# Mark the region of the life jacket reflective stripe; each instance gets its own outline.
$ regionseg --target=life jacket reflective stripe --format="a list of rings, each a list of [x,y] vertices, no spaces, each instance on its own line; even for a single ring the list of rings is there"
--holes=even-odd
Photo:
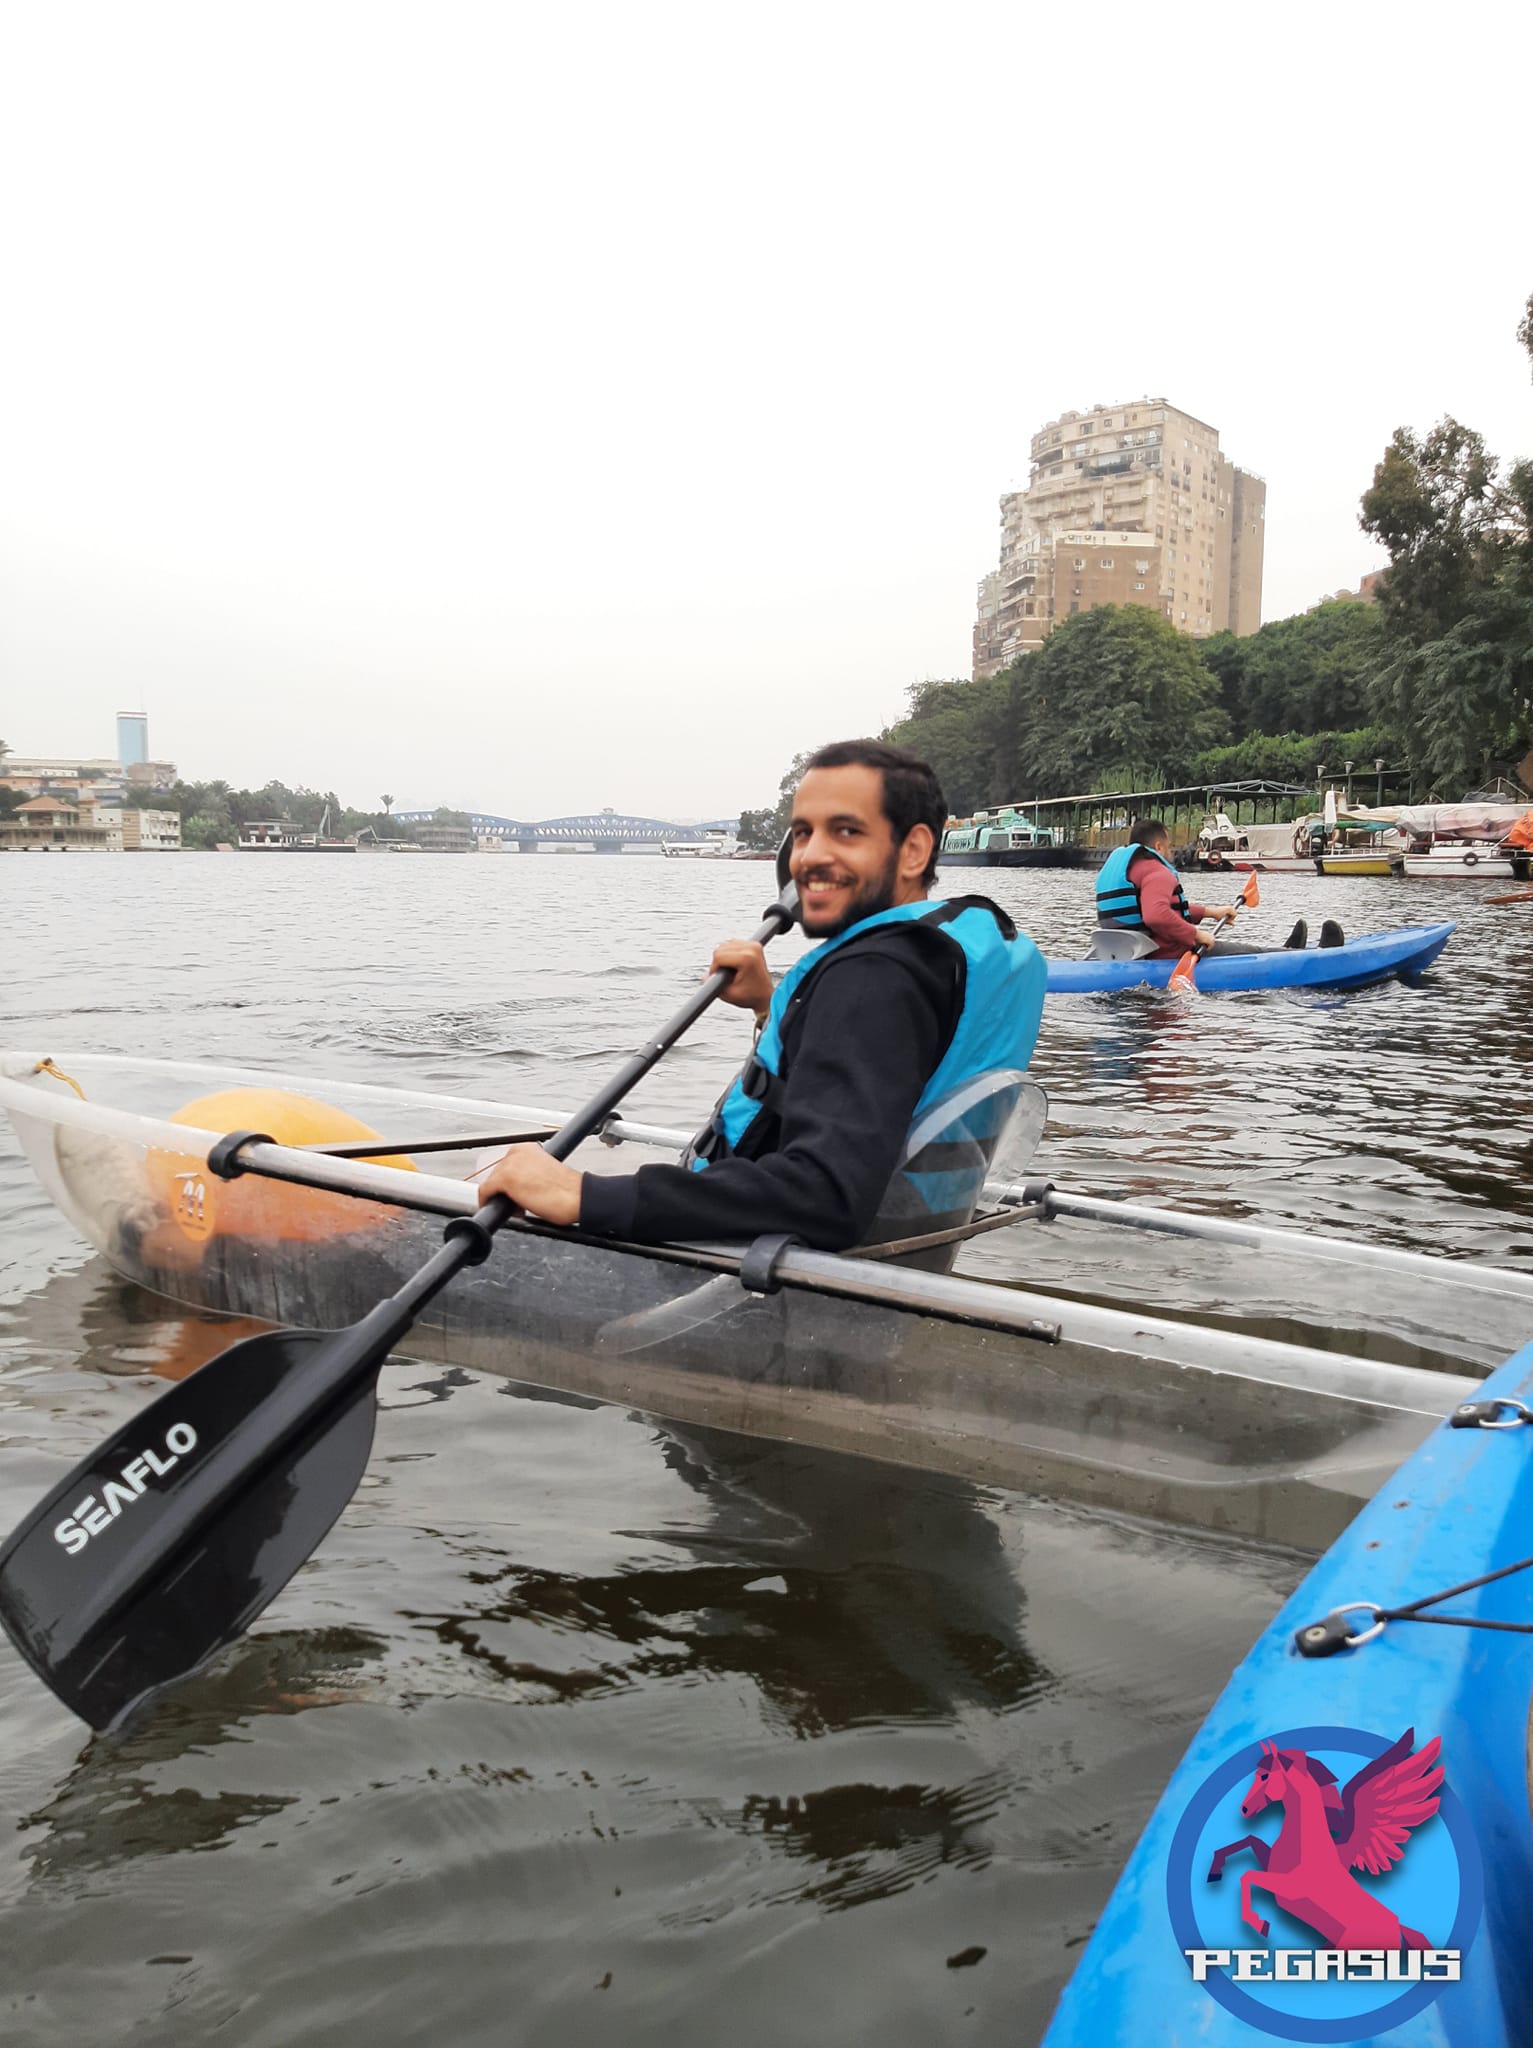
[[[951,1036],[913,1111],[912,1124],[935,1102],[967,1079],[1000,1068],[1025,1068],[1037,1036],[1046,970],[1037,948],[1018,932],[1005,912],[985,897],[968,896],[934,904],[922,900],[894,907],[865,919],[801,957],[780,979],[754,1051],[683,1160],[697,1171],[714,1159],[752,1151],[751,1134],[768,1128],[764,1119],[777,1113],[787,1080],[783,1069],[783,1029],[790,1006],[803,994],[807,981],[834,953],[885,926],[917,922],[937,927],[961,950],[963,979],[962,1006]]]
[[[1161,862],[1174,876],[1174,888],[1172,902],[1177,915],[1190,922],[1188,900],[1173,864],[1154,849],[1133,843],[1113,850],[1099,872],[1096,887],[1096,908],[1099,922],[1142,931],[1148,929],[1143,916],[1139,886],[1129,875],[1130,864],[1142,855]]]

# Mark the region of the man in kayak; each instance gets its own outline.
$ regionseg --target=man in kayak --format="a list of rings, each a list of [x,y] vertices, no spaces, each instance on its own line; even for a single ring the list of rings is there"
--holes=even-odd
[[[752,1054],[683,1161],[615,1176],[584,1174],[530,1145],[511,1148],[480,1184],[547,1220],[634,1242],[731,1238],[789,1231],[819,1249],[843,1249],[864,1240],[896,1169],[914,1116],[982,1072],[1025,1068],[1038,1033],[1046,971],[1042,956],[999,907],[980,896],[929,903],[947,807],[934,771],[913,755],[878,742],[849,740],[812,755],[794,798],[790,871],[798,886],[805,934],[821,942],[774,984],[761,945],[740,939],[718,945],[709,966],[733,971],[721,1000],[755,1013],[757,1032]]]
[[[1188,953],[1249,954],[1273,949],[1229,941],[1213,941],[1197,927],[1204,922],[1228,923],[1235,918],[1237,906],[1208,906],[1188,901],[1170,855],[1169,830],[1159,820],[1143,819],[1132,824],[1126,845],[1115,848],[1099,871],[1095,890],[1098,923],[1148,934],[1156,943],[1152,958],[1179,958]],[[1319,944],[1331,947],[1345,942],[1341,927],[1333,920],[1325,920]],[[1301,917],[1284,943],[1285,949],[1302,949],[1307,943],[1307,924]]]

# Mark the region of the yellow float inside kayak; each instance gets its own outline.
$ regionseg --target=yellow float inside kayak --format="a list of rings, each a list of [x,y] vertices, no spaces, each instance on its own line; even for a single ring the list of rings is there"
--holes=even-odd
[[[145,1162],[152,1193],[182,1238],[198,1246],[215,1237],[233,1235],[256,1241],[322,1241],[378,1227],[379,1209],[364,1200],[244,1174],[231,1182],[219,1179],[195,1156],[150,1149]],[[345,1111],[304,1095],[269,1089],[237,1087],[196,1099],[169,1117],[171,1123],[212,1131],[251,1130],[266,1133],[277,1143],[294,1146],[377,1142],[379,1134]],[[417,1171],[409,1158],[388,1155],[374,1163],[406,1171]]]

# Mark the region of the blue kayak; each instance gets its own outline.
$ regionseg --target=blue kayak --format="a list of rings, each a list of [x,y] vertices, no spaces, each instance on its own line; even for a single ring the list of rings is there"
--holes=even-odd
[[[1275,2040],[1388,2042],[1394,2048],[1508,2048],[1533,2041],[1533,1975],[1527,1941],[1533,1881],[1527,1742],[1533,1635],[1399,1617],[1376,1629],[1377,1611],[1426,1602],[1424,1616],[1533,1623],[1533,1569],[1473,1589],[1466,1583],[1516,1564],[1533,1553],[1533,1406],[1533,1343],[1485,1381],[1463,1427],[1443,1422],[1324,1556],[1238,1668],[1168,1785],[1081,1958],[1045,2038],[1045,2048],[1089,2048],[1138,2041],[1217,2048]]]
[[[1420,974],[1440,954],[1455,926],[1445,922],[1362,936],[1337,947],[1297,949],[1212,957],[1197,962],[1194,984],[1201,991],[1234,991],[1300,987],[1350,989],[1398,976],[1410,977]],[[1177,963],[1166,958],[1125,961],[1048,959],[1046,989],[1051,994],[1115,991],[1143,986],[1165,987]]]

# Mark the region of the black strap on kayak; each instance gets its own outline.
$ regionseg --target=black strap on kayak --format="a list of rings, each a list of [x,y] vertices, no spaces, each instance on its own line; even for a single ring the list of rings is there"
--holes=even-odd
[[[867,1260],[890,1259],[917,1251],[963,1241],[1015,1223],[1049,1220],[1044,1205],[1039,1203],[1029,1206],[1019,1205],[978,1215],[963,1224],[928,1233],[854,1247],[844,1255]]]
[[[1370,1602],[1349,1602],[1331,1612],[1323,1620],[1296,1631],[1294,1642],[1300,1655],[1310,1658],[1328,1657],[1343,1649],[1358,1647],[1376,1638],[1389,1622],[1407,1620],[1484,1629],[1496,1632],[1533,1634],[1533,1623],[1503,1621],[1475,1616],[1430,1614],[1422,1610],[1533,1567],[1533,1557],[1528,1557],[1398,1608],[1384,1608]],[[1533,1423],[1533,1408],[1511,1396],[1461,1403],[1450,1419],[1451,1428],[1507,1429]],[[1372,1616],[1371,1625],[1354,1633],[1345,1617],[1360,1612]]]
[[[347,1159],[368,1159],[452,1151],[477,1150],[493,1145],[541,1142],[552,1136],[557,1127],[552,1124],[517,1131],[406,1142],[375,1140],[365,1142],[310,1143],[294,1148],[325,1156]]]
[[[556,1127],[551,1125],[511,1132],[416,1141],[386,1141],[310,1143],[290,1148],[322,1156],[355,1160],[396,1157],[427,1153],[484,1149],[491,1145],[540,1142],[552,1136]],[[269,1134],[248,1130],[228,1132],[209,1151],[207,1160],[210,1170],[223,1179],[233,1179],[246,1172],[261,1173],[261,1169],[239,1157],[244,1148],[255,1143],[277,1143]]]
[[[1296,1631],[1294,1641],[1299,1654],[1308,1658],[1328,1657],[1343,1649],[1359,1647],[1376,1638],[1391,1621],[1410,1621],[1477,1628],[1498,1632],[1533,1634],[1533,1623],[1502,1621],[1478,1616],[1429,1614],[1421,1610],[1533,1567],[1533,1557],[1528,1557],[1398,1608],[1384,1608],[1370,1602],[1349,1602],[1329,1613],[1324,1620]],[[1371,1626],[1354,1633],[1345,1617],[1359,1611],[1373,1616]]]

